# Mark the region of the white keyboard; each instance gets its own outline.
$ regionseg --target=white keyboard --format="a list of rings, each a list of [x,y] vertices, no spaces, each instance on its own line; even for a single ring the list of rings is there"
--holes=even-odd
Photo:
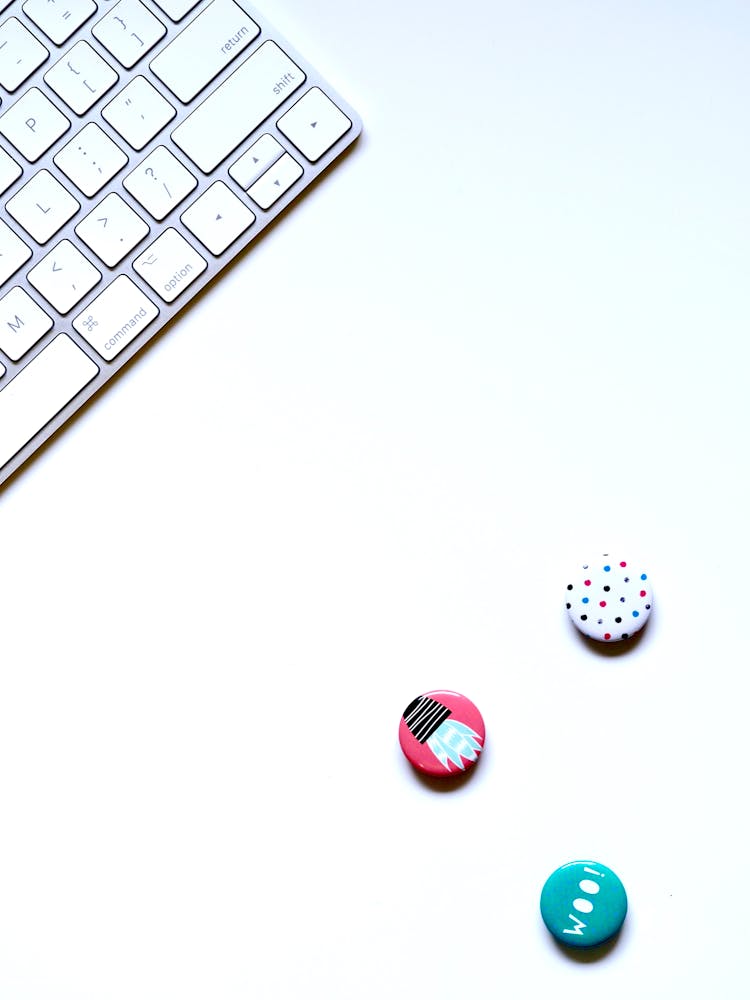
[[[297,52],[245,0],[0,0],[0,445],[0,485],[357,138],[362,126],[356,114]]]

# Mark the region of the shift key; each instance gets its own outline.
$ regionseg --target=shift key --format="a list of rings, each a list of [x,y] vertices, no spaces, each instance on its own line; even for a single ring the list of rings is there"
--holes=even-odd
[[[272,41],[266,41],[190,115],[172,131],[172,139],[203,172],[209,173],[236,148],[273,112],[285,102],[288,96],[302,86],[306,79],[305,73]]]
[[[150,63],[151,71],[184,103],[189,102],[259,35],[261,28],[232,0],[215,0],[200,14],[167,46]]]

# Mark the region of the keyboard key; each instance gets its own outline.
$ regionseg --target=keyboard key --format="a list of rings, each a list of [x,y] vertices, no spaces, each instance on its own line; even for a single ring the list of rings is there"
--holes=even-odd
[[[73,46],[67,54],[44,75],[44,80],[55,92],[76,114],[81,115],[91,108],[119,79],[117,74],[108,63],[97,54],[86,41],[80,41]]]
[[[6,207],[9,214],[40,244],[46,243],[80,208],[79,202],[46,169],[42,169],[7,202]]]
[[[159,315],[159,309],[126,275],[120,275],[99,295],[89,304],[85,311],[73,320],[73,326],[104,359],[110,360],[116,356],[142,332]]]
[[[141,162],[135,170],[124,178],[123,185],[133,196],[156,220],[160,221],[197,186],[197,180],[180,162],[174,155],[163,146],[159,146]]]
[[[219,255],[253,223],[256,217],[245,204],[238,199],[222,181],[217,181],[202,194],[181,216],[181,220],[184,224],[212,254]]]
[[[265,174],[249,188],[248,194],[260,207],[267,210],[285,193],[290,189],[303,174],[303,168],[286,152]]]
[[[120,0],[102,19],[93,26],[92,33],[111,54],[126,68],[131,68],[156,45],[166,32],[165,26],[138,0]]]
[[[12,93],[50,56],[48,50],[14,17],[10,17],[0,27],[0,84]]]
[[[16,102],[0,119],[0,131],[22,155],[31,162],[38,160],[70,127],[70,122],[49,100],[38,88],[33,87],[20,97]]]
[[[4,283],[11,276],[32,256],[32,251],[8,226],[4,221],[0,220],[0,284]]]
[[[68,239],[64,239],[34,267],[28,272],[28,280],[59,313],[66,314],[101,280],[101,274]]]
[[[16,286],[0,299],[0,348],[12,361],[17,361],[53,327],[53,321],[21,287]]]
[[[207,263],[174,228],[169,228],[134,261],[133,266],[136,271],[165,302],[171,302],[206,269]]]
[[[0,467],[10,460],[98,374],[99,368],[66,334],[60,334],[0,391]]]
[[[54,162],[65,175],[88,197],[92,197],[129,161],[125,154],[98,125],[92,122],[87,125],[55,155]]]
[[[109,267],[114,267],[150,232],[149,227],[131,207],[116,193],[111,193],[84,219],[76,227],[75,231],[79,238]]]
[[[280,131],[312,162],[319,160],[353,125],[350,120],[319,88],[315,87],[310,90],[287,112],[280,118],[277,124]]]
[[[176,114],[175,110],[143,76],[137,76],[102,110],[102,117],[136,150],[141,150]]]
[[[57,3],[53,0],[26,0],[22,8],[24,12],[56,45],[60,45],[73,35],[97,10],[96,4],[91,0],[66,0],[62,3]]]
[[[277,140],[269,134],[264,134],[229,168],[229,172],[233,179],[245,190],[284,154],[285,150]]]
[[[151,70],[184,104],[190,101],[259,35],[261,28],[232,0],[215,0],[201,13],[165,48],[150,63]]]
[[[298,88],[304,84],[306,74],[271,40],[262,45],[189,116],[171,133],[174,141],[205,174],[211,171],[249,135]]]
[[[21,168],[16,161],[11,158],[4,150],[0,148],[0,194],[5,192],[23,172]]]
[[[196,6],[199,0],[154,0],[157,4],[173,21],[178,22],[191,10]]]

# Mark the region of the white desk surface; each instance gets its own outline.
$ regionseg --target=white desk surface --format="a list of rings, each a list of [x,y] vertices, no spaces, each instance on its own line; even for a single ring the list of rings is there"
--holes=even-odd
[[[0,996],[9,1000],[457,1000],[465,997],[572,1000],[742,1000],[747,994],[749,847],[747,703],[750,485],[747,456],[750,8],[737,2],[554,0],[352,4],[343,0],[275,0],[264,11],[364,116],[365,134],[353,152],[0,494],[2,666],[0,680]],[[596,651],[577,638],[561,604],[571,567],[605,550],[627,553],[650,568],[656,609],[642,641],[620,656]],[[627,886],[631,910],[618,944],[596,960],[573,959],[556,947],[538,917],[539,889],[555,866],[582,857],[610,865]],[[478,703],[488,727],[487,749],[471,780],[446,793],[416,779],[397,746],[399,713],[419,691],[456,688]]]

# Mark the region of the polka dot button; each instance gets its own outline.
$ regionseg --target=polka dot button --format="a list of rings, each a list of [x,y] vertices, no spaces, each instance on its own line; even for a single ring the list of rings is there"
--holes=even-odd
[[[581,948],[594,947],[613,937],[621,928],[627,912],[627,897],[620,879],[610,868],[594,861],[575,861],[562,866],[550,875],[542,889],[540,907],[543,920],[551,934],[563,945]]]
[[[453,691],[435,690],[421,695],[411,701],[403,712],[399,728],[399,741],[404,754],[413,766],[422,773],[435,777],[447,777],[465,772],[476,763],[482,751],[485,740],[485,729],[482,717],[475,705],[466,697]]]
[[[567,586],[566,607],[573,623],[585,635],[598,641],[611,642],[627,639],[642,629],[650,616],[652,605],[652,592],[647,573],[629,561],[606,555],[584,564],[573,576]]]

